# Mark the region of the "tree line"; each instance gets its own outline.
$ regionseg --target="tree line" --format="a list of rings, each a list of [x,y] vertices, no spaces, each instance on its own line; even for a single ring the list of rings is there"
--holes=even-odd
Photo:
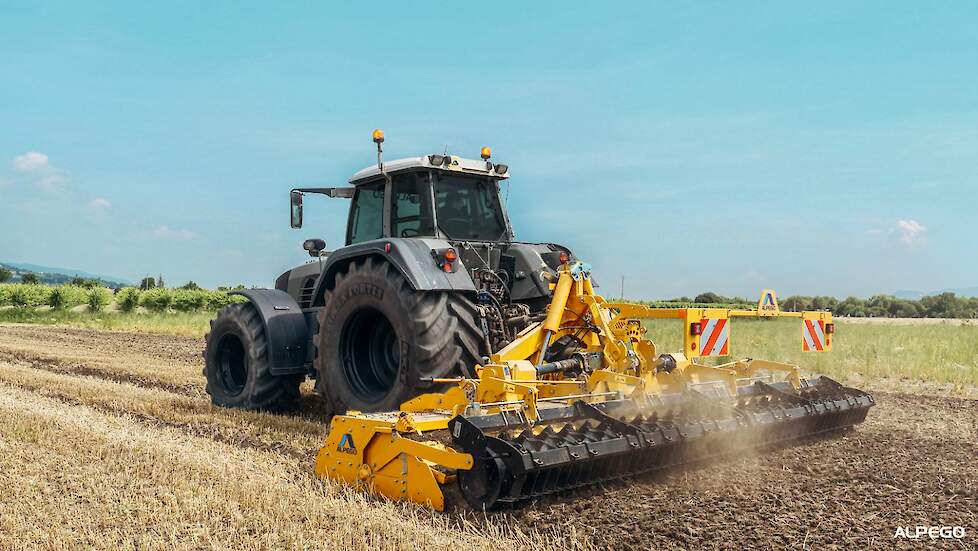
[[[39,279],[35,273],[21,272],[21,281],[16,283],[5,283],[12,279],[10,270],[0,267],[0,307],[9,306],[26,309],[49,306],[57,311],[87,304],[89,311],[97,312],[114,302],[122,312],[133,312],[140,308],[152,311],[163,312],[172,310],[181,311],[217,310],[235,302],[245,301],[243,297],[228,294],[232,291],[244,289],[244,284],[232,287],[219,287],[215,290],[204,289],[192,280],[179,287],[167,289],[163,276],[143,278],[138,286],[115,288],[107,287],[104,281],[75,276],[60,284],[49,284]]]
[[[941,294],[926,296],[916,300],[899,298],[891,295],[879,294],[865,299],[851,296],[841,300],[830,296],[811,296],[793,295],[781,299],[780,306],[784,311],[827,310],[838,316],[861,317],[922,318],[978,318],[978,297],[966,297],[947,292]],[[125,298],[134,295],[136,299],[130,298],[127,303],[140,305],[159,310],[175,307],[189,310],[227,305],[227,291],[243,289],[243,285],[220,287],[215,291],[207,291],[192,281],[174,289],[166,289],[165,279],[161,276],[143,278],[138,286],[115,290]],[[680,297],[668,300],[633,301],[653,306],[677,308],[701,306],[711,306],[727,308],[752,308],[757,302],[740,297],[727,297],[710,291],[692,297]],[[68,282],[68,286],[88,290],[103,288],[105,282],[75,277]],[[36,274],[26,273],[22,275],[22,283],[29,285],[39,284]],[[7,268],[0,268],[0,284],[10,280],[12,273]],[[0,305],[9,304],[11,299],[9,289],[5,296],[0,290]],[[40,305],[53,300],[57,305],[63,302],[56,293],[53,299],[40,300]],[[86,293],[91,301],[101,300],[101,293]],[[71,297],[79,297],[81,293],[74,293]],[[73,302],[79,299],[75,298],[66,302]]]
[[[891,295],[878,294],[865,299],[851,296],[841,300],[830,296],[807,296],[793,295],[781,299],[779,306],[784,311],[827,310],[838,316],[861,317],[925,318],[978,318],[978,297],[970,297],[958,296],[954,293],[946,292],[941,294],[926,296],[916,300],[898,298]],[[692,298],[682,297],[669,302],[697,304],[753,306],[757,302],[738,297],[725,297],[709,291]]]

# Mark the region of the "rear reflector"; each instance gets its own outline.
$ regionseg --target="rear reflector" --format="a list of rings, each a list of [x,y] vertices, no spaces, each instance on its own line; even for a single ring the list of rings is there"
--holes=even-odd
[[[690,325],[690,335],[698,336],[702,334],[702,327],[700,322],[691,322]]]

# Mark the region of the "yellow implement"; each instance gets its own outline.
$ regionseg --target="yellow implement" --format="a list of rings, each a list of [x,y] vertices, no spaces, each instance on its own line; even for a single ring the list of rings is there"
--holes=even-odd
[[[747,358],[710,367],[693,361],[699,356],[729,356],[729,319],[736,317],[794,317],[803,320],[803,350],[830,351],[834,326],[830,312],[780,312],[774,291],[764,290],[756,310],[705,308],[657,309],[634,304],[610,303],[594,292],[587,264],[566,262],[560,269],[546,317],[530,326],[476,369],[477,378],[431,379],[446,390],[422,395],[404,403],[398,412],[367,414],[353,412],[333,418],[326,441],[316,460],[316,474],[399,500],[409,500],[441,510],[445,509],[444,485],[456,482],[468,505],[483,510],[616,477],[625,476],[697,460],[738,446],[783,440],[847,427],[863,421],[874,400],[867,394],[823,377],[813,382],[802,378],[796,365]],[[641,318],[676,318],[684,321],[684,352],[660,355],[640,322]]]

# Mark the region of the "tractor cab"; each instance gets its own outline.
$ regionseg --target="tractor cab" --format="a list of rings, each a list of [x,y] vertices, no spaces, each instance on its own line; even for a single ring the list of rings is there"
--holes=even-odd
[[[350,181],[353,187],[335,188],[298,188],[291,192],[291,226],[297,228],[302,226],[302,196],[308,192],[352,199],[346,234],[346,246],[384,238],[432,238],[454,241],[507,243],[515,238],[500,195],[499,182],[508,177],[508,166],[489,162],[489,148],[483,148],[483,160],[475,160],[446,155],[432,155],[394,160],[364,169],[354,174]]]
[[[479,160],[444,154],[435,154],[384,161],[382,155],[383,133],[374,131],[378,163],[353,174],[349,186],[324,188],[296,188],[291,191],[291,227],[302,228],[304,195],[315,194],[351,199],[344,246],[328,252],[322,239],[307,239],[302,246],[315,260],[281,274],[275,286],[296,296],[301,307],[319,306],[337,271],[355,258],[373,255],[391,263],[402,273],[409,274],[410,284],[417,289],[442,289],[472,293],[473,298],[483,292],[508,308],[515,303],[525,303],[531,310],[546,306],[551,293],[550,286],[560,266],[573,258],[570,249],[554,243],[523,243],[517,241],[500,192],[500,182],[509,178],[509,166],[491,161],[491,148],[482,147]],[[526,313],[521,306],[513,310],[519,319]]]
[[[355,189],[348,222],[347,245],[385,237],[403,238],[428,237],[457,241],[507,242],[512,240],[512,232],[500,198],[498,181],[506,177],[486,168],[490,163],[439,155],[424,156],[390,162],[383,174],[375,167],[357,173],[351,181]]]

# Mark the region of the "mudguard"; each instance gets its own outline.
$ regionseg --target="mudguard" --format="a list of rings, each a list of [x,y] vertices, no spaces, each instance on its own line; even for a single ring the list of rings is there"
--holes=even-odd
[[[452,246],[449,241],[435,238],[385,238],[347,246],[330,253],[316,290],[316,300],[319,305],[325,289],[332,284],[336,274],[352,260],[369,256],[382,258],[391,263],[405,278],[414,290],[475,291],[475,286],[467,271],[461,266],[454,272],[449,273],[443,272],[431,254],[436,250],[443,250]]]
[[[292,297],[285,292],[275,289],[250,289],[231,292],[231,294],[245,296],[256,307],[264,324],[268,345],[268,357],[272,374],[277,375],[304,374],[308,371],[305,366],[310,338],[309,331],[303,311]]]

